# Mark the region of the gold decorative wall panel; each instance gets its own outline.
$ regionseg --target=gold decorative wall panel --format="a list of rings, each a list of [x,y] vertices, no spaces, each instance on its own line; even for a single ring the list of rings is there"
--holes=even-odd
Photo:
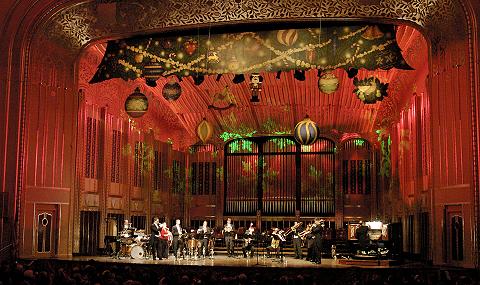
[[[385,20],[404,20],[425,28],[430,35],[434,44],[442,37],[463,35],[464,20],[465,18],[461,3],[457,0],[388,0],[372,1],[350,0],[329,1],[307,0],[281,0],[277,1],[265,0],[194,0],[190,1],[178,0],[139,0],[135,1],[119,1],[115,3],[102,4],[97,1],[84,2],[64,8],[56,13],[45,26],[47,34],[55,40],[72,49],[79,49],[94,40],[143,33],[147,31],[155,32],[176,27],[193,27],[200,25],[224,24],[235,22],[274,21],[332,19],[356,19],[361,18]],[[115,15],[110,18],[102,15]]]

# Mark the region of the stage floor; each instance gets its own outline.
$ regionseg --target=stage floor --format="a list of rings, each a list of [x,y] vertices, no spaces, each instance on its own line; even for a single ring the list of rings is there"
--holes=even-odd
[[[254,267],[259,266],[263,267],[284,268],[346,268],[354,266],[356,267],[375,268],[391,268],[395,266],[387,266],[369,265],[363,266],[359,264],[351,265],[346,265],[340,264],[338,260],[326,258],[322,259],[322,263],[318,264],[312,263],[303,259],[296,259],[292,257],[286,257],[282,260],[269,258],[259,257],[258,262],[256,257],[251,258],[237,257],[228,257],[225,255],[217,255],[213,258],[185,260],[180,259],[176,260],[172,255],[168,259],[158,260],[144,259],[122,258],[119,259],[105,256],[76,256],[64,259],[56,258],[60,260],[81,261],[89,261],[93,260],[97,262],[109,263],[147,264],[193,266],[208,266],[212,267],[217,266],[246,267]]]

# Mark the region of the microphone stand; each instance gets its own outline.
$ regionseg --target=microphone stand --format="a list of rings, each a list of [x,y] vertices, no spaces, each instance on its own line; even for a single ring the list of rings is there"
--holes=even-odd
[[[259,266],[264,267],[268,266],[265,264],[260,264],[259,261],[259,249],[260,237],[261,235],[259,231],[257,231],[256,236],[256,264],[253,266]]]

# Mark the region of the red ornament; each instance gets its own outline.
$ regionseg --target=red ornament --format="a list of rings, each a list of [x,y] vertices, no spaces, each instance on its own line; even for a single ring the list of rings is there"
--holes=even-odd
[[[197,49],[198,47],[198,42],[196,40],[190,39],[184,43],[184,48],[186,53],[191,56],[191,54],[192,56]]]

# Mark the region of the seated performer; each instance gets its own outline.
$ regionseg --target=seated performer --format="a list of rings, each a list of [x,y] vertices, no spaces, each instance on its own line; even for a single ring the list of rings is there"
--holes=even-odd
[[[181,241],[180,237],[182,234],[182,228],[180,224],[181,223],[180,219],[176,219],[176,224],[172,227],[173,243],[173,251],[175,259],[179,258],[178,257],[178,250],[182,251],[183,246],[182,239]]]
[[[250,254],[250,257],[253,257],[254,252],[252,240],[254,239],[254,236],[255,228],[253,223],[251,223],[249,228],[248,228],[244,234],[244,244],[242,248],[243,254],[246,259],[247,257],[247,252],[251,253]]]
[[[159,218],[157,217],[153,217],[154,221],[150,228],[151,232],[150,243],[153,260],[158,259],[162,260],[162,256],[160,253],[160,246],[159,241],[161,226],[160,228]]]
[[[299,227],[299,222],[296,221],[295,224],[292,229],[293,233],[293,235],[292,237],[295,255],[295,259],[301,259],[303,258],[302,247],[302,240],[299,234],[300,233],[304,230],[303,229],[300,225]]]
[[[361,220],[360,221],[360,226],[356,229],[355,234],[355,236],[359,242],[359,246],[356,253],[360,253],[362,251],[366,251],[369,249],[370,241],[368,234],[369,227]]]
[[[228,218],[227,221],[226,225],[224,226],[223,233],[227,250],[227,253],[228,257],[232,257],[234,254],[234,241],[233,243],[234,235],[234,226],[231,221],[231,218]]]
[[[280,252],[281,240],[282,240],[281,236],[279,232],[279,229],[275,227],[276,228],[273,228],[272,236],[271,245],[266,248],[267,252],[267,257],[269,258],[271,257],[271,253],[272,251],[275,252],[276,257],[279,258],[280,256]]]
[[[161,224],[160,237],[159,242],[160,240],[160,250],[159,255],[160,253],[160,259],[164,258],[167,259],[168,257],[168,239],[169,231],[167,227],[165,222]]]
[[[202,255],[205,259],[205,257],[208,252],[208,241],[210,234],[211,236],[211,231],[208,225],[207,221],[204,221],[202,227],[199,228],[197,232],[201,241],[200,254],[198,255]]]

